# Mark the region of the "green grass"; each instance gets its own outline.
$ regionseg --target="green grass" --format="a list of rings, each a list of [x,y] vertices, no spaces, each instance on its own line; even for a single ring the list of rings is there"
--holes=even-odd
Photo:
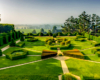
[[[34,51],[35,50],[43,52],[41,51],[45,50],[52,50],[50,49],[49,48],[45,46],[45,40],[48,38],[52,38],[50,37],[34,37],[36,38],[40,39],[38,40],[40,41],[30,42],[25,41],[25,46],[22,48],[25,48],[27,50]],[[52,51],[56,51],[58,50],[54,50]]]
[[[84,55],[88,55],[88,60],[96,61],[100,61],[100,57],[99,57],[91,52],[92,49],[88,49],[88,50],[81,51]]]
[[[6,74],[7,75],[11,74],[16,75],[32,75],[37,76],[38,75],[42,75],[42,77],[46,76],[49,75],[51,76],[48,76],[47,80],[58,80],[58,75],[62,74],[63,72],[62,71],[61,64],[59,60],[52,59],[48,59],[46,60],[34,63],[31,63],[29,64],[16,67],[4,70],[1,70],[0,73],[1,75]],[[41,77],[37,77],[37,78],[36,80],[43,80],[41,78]],[[33,79],[32,80],[35,80],[36,77],[33,77]],[[49,77],[53,77],[53,79],[49,79]]]
[[[97,63],[85,61],[76,59],[70,59],[65,61],[68,67],[69,71],[73,74],[80,76],[83,75],[85,77],[93,77],[94,76],[96,78],[100,78],[100,63]]]
[[[16,31],[22,31],[20,32],[24,31],[25,34],[29,33],[33,33],[32,32],[34,29],[16,29]],[[40,31],[40,29],[35,29],[36,31],[36,33],[39,33]],[[45,32],[48,32],[48,29],[44,29]]]
[[[42,58],[39,56],[28,56],[25,58],[16,60],[12,60],[8,59],[5,57],[0,57],[0,65],[1,63],[0,68],[9,66],[16,65],[29,62],[39,60]]]

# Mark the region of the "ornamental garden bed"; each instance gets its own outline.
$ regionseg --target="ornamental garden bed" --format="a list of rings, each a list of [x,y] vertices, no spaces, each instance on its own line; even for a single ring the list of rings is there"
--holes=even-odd
[[[98,47],[91,50],[91,52],[95,54],[99,57],[100,57],[100,47]]]
[[[67,38],[60,38],[56,40],[57,39],[51,38],[50,39],[46,39],[46,41],[45,42],[47,47],[52,50],[57,50],[57,48],[64,49],[68,49],[71,45],[71,43],[70,45],[71,41],[66,39]],[[56,42],[57,42],[57,43],[56,44]]]
[[[38,41],[38,39],[36,38],[28,38],[27,41],[30,42]]]
[[[6,54],[6,58],[10,59],[11,60],[15,60],[27,57],[28,53],[28,51],[22,49],[20,50],[14,50]]]
[[[84,55],[77,49],[73,49],[73,50],[64,51],[63,53],[64,55],[73,57],[78,58],[84,59]]]
[[[42,53],[41,57],[42,59],[55,56],[57,55],[57,52],[48,50],[43,50]]]
[[[20,42],[15,45],[18,47],[23,47],[25,44],[25,42]]]

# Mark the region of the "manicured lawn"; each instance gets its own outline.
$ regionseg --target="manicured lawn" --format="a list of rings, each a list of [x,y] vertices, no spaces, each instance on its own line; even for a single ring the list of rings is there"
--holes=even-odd
[[[70,72],[74,74],[79,76],[83,75],[85,77],[93,77],[94,75],[94,78],[100,78],[100,63],[97,63],[85,61],[76,59],[70,59],[65,61],[67,65]]]
[[[34,37],[36,38],[40,39],[38,40],[40,41],[30,42],[25,41],[25,46],[23,48],[27,49],[26,50],[30,49],[28,50],[33,50],[34,51],[35,50],[43,52],[41,51],[46,50],[51,50],[49,48],[45,46],[45,40],[48,38],[53,38],[51,37]],[[52,51],[56,51],[58,50],[54,50]]]
[[[0,68],[9,66],[16,65],[29,62],[39,60],[42,58],[39,56],[28,56],[25,58],[16,60],[12,60],[8,59],[5,57],[0,57],[0,65],[1,63]]]
[[[89,50],[80,51],[85,55],[88,55],[88,59],[91,60],[96,61],[100,61],[100,57],[99,57],[91,52],[91,49],[87,49]]]
[[[34,63],[31,63],[29,64],[16,67],[4,70],[0,70],[0,74],[3,75],[3,74],[10,75],[8,74],[19,75],[32,75],[37,76],[41,75],[43,76],[39,77],[38,76],[37,79],[34,79],[35,78],[37,78],[36,77],[34,77],[33,78],[32,80],[45,80],[43,79],[42,79],[44,76],[48,76],[48,77],[47,78],[46,80],[58,80],[58,75],[62,74],[63,72],[62,71],[61,64],[59,60],[52,59],[48,59],[46,60]],[[53,79],[48,78],[50,77],[53,77]],[[23,79],[25,78],[24,76]],[[49,76],[48,75],[51,75]]]

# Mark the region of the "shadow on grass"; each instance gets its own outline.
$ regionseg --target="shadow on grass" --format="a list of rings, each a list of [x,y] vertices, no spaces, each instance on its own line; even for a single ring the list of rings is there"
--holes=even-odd
[[[65,49],[60,49],[63,50],[68,50],[77,49],[81,49],[81,47],[80,46],[76,46],[73,44],[72,43],[70,47]]]
[[[73,72],[80,71],[78,69],[74,68],[68,68],[70,72],[72,72],[75,71]]]
[[[28,48],[32,48],[34,46],[45,46],[45,41],[37,40],[39,41],[31,42],[27,42],[26,40],[24,48],[27,47]]]
[[[92,60],[87,56],[86,56],[84,52],[80,52],[84,55],[84,59],[88,60]]]
[[[89,77],[87,76],[83,76],[83,79],[86,80],[100,80],[100,78]]]

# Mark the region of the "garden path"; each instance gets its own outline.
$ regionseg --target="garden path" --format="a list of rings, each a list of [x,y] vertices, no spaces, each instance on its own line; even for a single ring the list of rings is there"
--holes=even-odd
[[[53,59],[56,59],[61,61],[61,63],[62,69],[64,74],[66,73],[70,73],[69,72],[68,68],[65,62],[65,60],[69,59],[71,57],[62,56],[58,56]],[[60,49],[59,47],[57,50],[57,55],[62,54],[63,56],[63,54]],[[74,76],[78,79],[76,80],[81,80],[79,76],[73,75]],[[62,80],[62,75],[60,75],[58,76],[59,80]]]
[[[2,50],[2,52],[8,49],[9,48],[11,47],[8,45],[0,50]],[[16,43],[19,43],[20,41],[21,40],[17,40]],[[5,54],[1,55],[4,56],[5,56]]]

